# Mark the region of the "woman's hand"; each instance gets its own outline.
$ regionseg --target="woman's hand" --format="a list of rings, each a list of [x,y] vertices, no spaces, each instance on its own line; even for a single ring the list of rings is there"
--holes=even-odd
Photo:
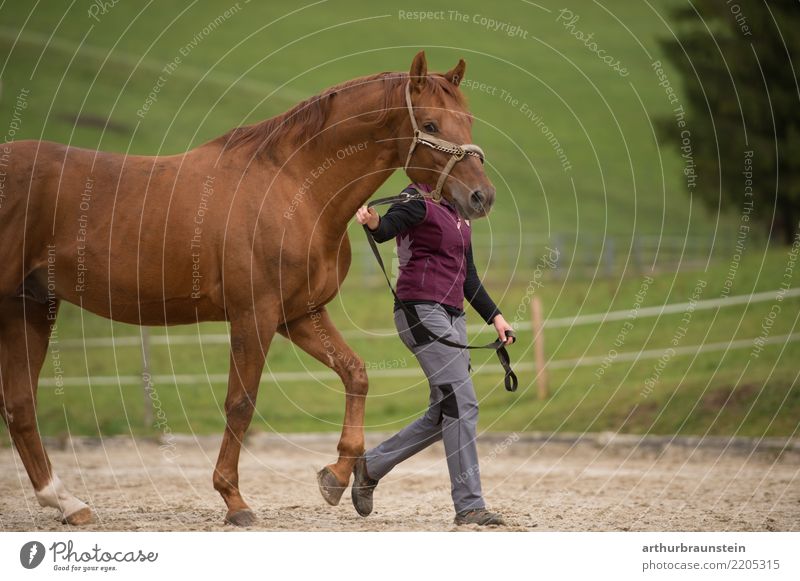
[[[497,332],[499,338],[506,344],[512,344],[516,339],[512,336],[507,336],[506,331],[513,331],[513,328],[511,326],[504,318],[500,313],[491,320]]]
[[[366,206],[363,206],[356,211],[356,220],[361,224],[366,224],[370,230],[375,230],[378,226],[380,218],[375,210]]]

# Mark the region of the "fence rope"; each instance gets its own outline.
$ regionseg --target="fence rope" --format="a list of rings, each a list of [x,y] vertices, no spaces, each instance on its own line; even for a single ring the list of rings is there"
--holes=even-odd
[[[760,337],[724,342],[719,342],[673,348],[672,355],[677,356],[742,349],[748,347],[754,347],[757,339],[761,345],[783,344],[800,340],[800,333],[793,333],[764,339]],[[142,377],[138,375],[127,376],[103,376],[81,377],[42,378],[39,386],[122,385],[141,385]],[[294,372],[267,372],[262,375],[261,381],[277,383],[316,380],[321,381],[338,380],[338,376],[332,371],[298,371]],[[151,377],[154,383],[193,384],[212,384],[227,383],[229,376],[225,374],[181,374],[155,375]],[[550,361],[547,365],[550,369],[581,367],[602,364],[608,355]],[[417,377],[421,372],[417,365],[401,369],[379,369],[367,370],[371,378],[394,378]],[[666,348],[617,353],[614,362],[657,359],[663,356]],[[480,367],[481,372],[504,373],[503,367],[496,364],[487,364]],[[534,363],[522,362],[515,365],[518,371],[530,371],[535,369]]]
[[[800,287],[783,291],[777,290],[720,298],[699,300],[694,303],[687,302],[640,308],[636,318],[642,318],[681,313],[692,306],[695,311],[776,300],[780,292],[783,299],[800,296]],[[561,318],[549,318],[544,321],[544,329],[559,328],[624,320],[630,316],[631,309]],[[229,345],[229,336],[225,333],[190,334],[178,333],[163,335],[152,335],[150,339],[151,345],[181,345],[202,343]],[[65,348],[92,347],[137,347],[141,345],[141,339],[138,334],[133,336],[113,337],[93,337],[82,339],[67,339],[59,341],[59,346]],[[370,339],[395,338],[397,333],[395,328],[384,328],[380,329],[351,329],[340,331],[345,338],[363,337],[367,335]],[[477,333],[489,329],[488,324],[468,324],[467,329],[469,333]],[[515,330],[530,330],[531,324],[528,320],[514,323]]]

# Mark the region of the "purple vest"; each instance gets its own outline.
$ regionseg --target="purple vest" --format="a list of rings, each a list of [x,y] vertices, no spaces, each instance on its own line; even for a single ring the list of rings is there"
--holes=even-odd
[[[430,300],[463,309],[464,294],[463,287],[466,274],[466,252],[471,240],[471,228],[468,222],[461,218],[453,206],[443,199],[438,204],[425,197],[426,215],[422,222],[396,237],[399,262],[399,274],[396,288],[399,298],[403,300]]]

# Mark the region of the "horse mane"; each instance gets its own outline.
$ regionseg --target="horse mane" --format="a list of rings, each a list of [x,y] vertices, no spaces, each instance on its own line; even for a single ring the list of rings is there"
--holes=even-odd
[[[376,74],[349,80],[331,87],[299,103],[284,113],[254,124],[234,128],[211,142],[220,144],[227,150],[245,148],[257,156],[271,154],[281,139],[287,139],[294,144],[302,144],[318,135],[322,130],[329,116],[333,100],[337,94],[374,82],[382,82],[384,91],[382,109],[373,112],[374,116],[370,121],[379,126],[385,125],[390,112],[400,107],[405,108],[404,92],[406,83],[409,77],[408,73],[383,72]],[[439,74],[428,74],[426,87],[438,95],[446,95],[456,100],[459,105],[466,108],[466,99],[459,89]]]

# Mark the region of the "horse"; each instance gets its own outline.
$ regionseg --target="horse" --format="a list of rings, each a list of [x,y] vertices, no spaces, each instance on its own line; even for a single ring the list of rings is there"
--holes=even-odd
[[[435,183],[445,175],[441,194],[468,219],[487,215],[496,194],[478,156],[453,153],[441,144],[470,143],[473,119],[459,86],[466,68],[463,59],[447,73],[429,73],[424,50],[414,56],[409,72],[386,72],[354,79],[329,88],[271,119],[239,127],[180,155],[145,156],[109,153],[45,141],[23,140],[5,143],[1,155],[7,173],[0,201],[0,361],[0,410],[41,506],[56,508],[63,523],[76,526],[93,522],[93,509],[70,493],[52,467],[38,430],[36,411],[38,381],[60,302],[66,301],[108,319],[138,325],[161,326],[225,320],[230,331],[230,368],[225,405],[226,424],[212,481],[227,507],[224,523],[248,527],[258,520],[239,492],[238,465],[242,441],[252,419],[263,366],[276,332],[336,372],[345,386],[345,407],[337,460],[317,472],[318,485],[324,500],[335,506],[348,485],[355,461],[364,451],[364,413],[369,384],[364,362],[345,342],[326,309],[347,274],[352,254],[346,228],[358,208],[400,167],[413,182]]]

